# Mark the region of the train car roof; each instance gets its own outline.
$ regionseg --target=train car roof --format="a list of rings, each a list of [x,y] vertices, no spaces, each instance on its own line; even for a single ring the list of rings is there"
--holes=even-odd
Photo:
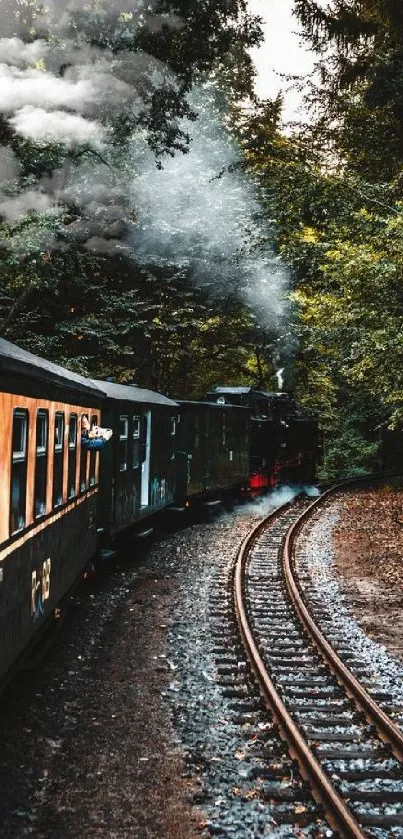
[[[282,392],[277,392],[273,391],[271,392],[261,391],[248,386],[218,386],[209,391],[209,395],[219,394],[226,395],[224,394],[233,395],[242,395],[255,394],[268,398],[283,399],[281,400],[290,399],[289,394]]]
[[[127,401],[135,403],[142,403],[164,405],[178,408],[178,403],[156,392],[146,389],[140,388],[134,385],[126,385],[113,382],[98,380],[93,380],[96,387],[102,390],[108,398],[123,401]]]
[[[234,408],[238,410],[245,411],[249,411],[249,407],[242,405],[234,405],[230,403],[221,404],[216,402],[212,402],[206,399],[198,401],[199,400],[186,400],[178,399],[177,401],[179,405],[200,406],[211,409],[217,410],[221,409],[225,409],[229,410]]]
[[[208,393],[218,393],[226,394],[224,393],[233,394],[246,394],[250,393],[253,389],[251,387],[245,386],[230,387],[230,386],[218,386],[214,388]]]
[[[81,390],[92,396],[96,396],[98,400],[104,395],[93,381],[50,361],[35,355],[4,339],[0,338],[0,373],[7,373],[37,379],[58,386],[72,390]]]

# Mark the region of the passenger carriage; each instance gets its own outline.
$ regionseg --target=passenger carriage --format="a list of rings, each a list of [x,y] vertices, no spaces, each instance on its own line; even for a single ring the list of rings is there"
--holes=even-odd
[[[102,463],[99,506],[99,523],[107,538],[115,541],[128,529],[156,513],[173,501],[175,494],[175,462],[178,403],[152,391],[129,385],[118,384],[110,381],[95,381],[96,386],[105,392],[106,398],[102,414],[102,425],[112,428],[114,433],[108,445],[102,452]]]
[[[0,505],[0,679],[57,607],[95,552],[99,457],[98,453],[81,450],[80,422],[82,413],[86,413],[94,422],[99,422],[103,394],[96,386],[82,377],[0,339]]]
[[[218,495],[228,493],[239,488],[249,480],[249,409],[227,405],[219,405],[208,402],[180,401],[180,422],[178,432],[177,473],[177,498],[179,502],[191,504],[200,501],[213,494]]]

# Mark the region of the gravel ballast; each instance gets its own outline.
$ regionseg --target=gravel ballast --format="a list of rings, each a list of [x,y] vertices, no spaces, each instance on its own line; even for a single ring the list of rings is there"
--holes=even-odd
[[[323,824],[309,825],[309,806],[303,800],[295,809],[295,824],[282,823],[282,815],[290,804],[271,806],[271,791],[281,783],[286,800],[289,783],[295,782],[295,768],[286,758],[270,720],[263,716],[257,695],[245,699],[245,663],[239,650],[226,641],[227,617],[220,604],[225,595],[227,570],[240,543],[269,507],[267,502],[246,507],[211,521],[160,537],[139,556],[130,556],[104,579],[78,591],[61,635],[43,667],[18,679],[1,699],[0,820],[3,839],[76,839],[77,835],[86,839],[204,839],[216,835],[248,839],[253,837],[332,836]],[[397,607],[398,580],[389,585],[384,564],[381,579],[360,561],[355,541],[358,585],[350,564],[352,508],[339,500],[318,517],[308,539],[319,548],[318,556],[312,551],[312,575],[322,597],[343,597],[340,619],[360,642],[360,655],[367,655],[369,671],[402,701],[402,669],[396,658],[364,636],[367,629],[386,644],[385,616],[377,611],[376,598],[362,598],[366,579],[371,591],[392,592]],[[278,769],[278,779],[265,778],[261,767],[268,761]],[[227,675],[226,657],[237,665],[238,677]],[[385,504],[401,504],[392,491]],[[377,519],[372,508],[371,543]],[[396,523],[396,539],[403,531]]]
[[[210,725],[220,728],[219,718],[212,723],[216,710],[213,653],[206,648],[211,631],[205,605],[217,575],[260,515],[260,509],[253,508],[161,537],[139,557],[127,558],[111,574],[78,592],[61,633],[47,661],[37,671],[26,673],[8,688],[1,701],[0,820],[4,839],[34,836],[43,839],[71,839],[93,837],[193,839],[214,832],[214,815],[221,793],[208,803],[214,807],[208,815],[202,777]],[[234,753],[233,776],[225,781],[237,790],[246,770]],[[188,663],[194,653],[196,665]]]

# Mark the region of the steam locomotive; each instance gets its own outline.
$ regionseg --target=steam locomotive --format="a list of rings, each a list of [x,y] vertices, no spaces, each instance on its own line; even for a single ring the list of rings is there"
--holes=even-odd
[[[157,393],[134,386],[87,379],[0,339],[0,622],[0,682],[7,676],[25,649],[38,637],[95,554],[109,556],[119,538],[135,526],[145,534],[156,514],[164,510],[182,511],[198,503],[215,504],[224,493],[254,490],[272,485],[280,476],[307,481],[314,477],[317,446],[317,420],[284,394],[265,394],[248,388],[217,388],[199,402],[175,401]],[[102,452],[81,447],[81,417],[85,413],[93,423],[113,428],[113,437]]]

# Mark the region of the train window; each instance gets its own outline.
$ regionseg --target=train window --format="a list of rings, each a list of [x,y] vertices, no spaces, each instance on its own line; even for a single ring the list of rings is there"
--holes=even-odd
[[[34,517],[38,518],[44,515],[46,511],[47,477],[48,445],[48,412],[42,409],[37,410],[36,425],[36,446],[35,469],[34,498]]]
[[[132,442],[132,468],[138,468],[140,464],[140,416],[133,416],[132,421],[133,421]]]
[[[77,441],[77,414],[70,414],[69,423],[68,450],[68,499],[75,497],[76,493],[76,485]]]
[[[90,462],[89,475],[89,483],[90,487],[95,485],[96,481],[97,451],[92,448],[89,453]],[[98,423],[98,417],[94,414],[91,419],[91,426]]]
[[[28,411],[20,409],[15,409],[13,416],[12,459],[11,484],[10,511],[10,530],[12,534],[24,528],[26,521],[26,492],[27,470],[27,451],[28,429]]]
[[[119,467],[120,471],[126,471],[128,468],[128,429],[129,423],[128,416],[120,416],[119,425]]]
[[[54,456],[53,479],[53,496],[52,503],[54,508],[60,506],[63,502],[63,485],[64,463],[64,414],[58,411],[55,415],[54,438]]]

